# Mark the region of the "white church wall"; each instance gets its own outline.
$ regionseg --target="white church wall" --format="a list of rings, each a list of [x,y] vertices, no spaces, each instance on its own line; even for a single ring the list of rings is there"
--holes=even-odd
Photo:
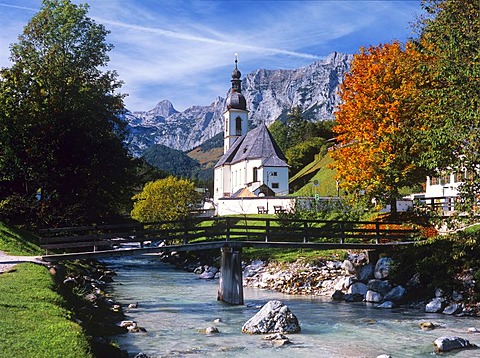
[[[278,195],[286,195],[289,193],[288,184],[288,167],[264,167],[262,173],[264,183],[274,191]]]

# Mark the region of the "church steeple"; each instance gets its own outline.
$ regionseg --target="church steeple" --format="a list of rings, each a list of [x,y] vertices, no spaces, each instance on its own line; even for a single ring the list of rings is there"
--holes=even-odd
[[[246,110],[246,101],[241,91],[241,84],[242,82],[241,77],[241,73],[238,69],[238,56],[239,55],[235,54],[235,67],[232,73],[231,78],[232,88],[230,93],[227,99],[227,109],[235,108],[234,109]]]
[[[238,69],[238,57],[235,53],[235,67],[232,73],[231,78],[232,87],[226,100],[226,105],[227,109],[224,113],[225,124],[224,137],[224,153],[226,153],[231,146],[238,138],[247,133],[248,125],[248,112],[246,108],[246,102],[245,98],[241,92],[241,73]]]

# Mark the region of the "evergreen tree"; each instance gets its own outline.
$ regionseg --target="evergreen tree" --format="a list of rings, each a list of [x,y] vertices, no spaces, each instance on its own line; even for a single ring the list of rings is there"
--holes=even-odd
[[[0,156],[0,208],[18,216],[22,209],[28,216],[33,215],[44,225],[50,225],[60,222],[81,222],[99,220],[125,209],[131,195],[130,188],[133,182],[133,165],[122,142],[124,125],[118,115],[123,109],[123,96],[115,92],[122,86],[115,71],[102,71],[109,61],[108,52],[114,47],[106,42],[107,30],[87,16],[88,5],[73,5],[69,0],[43,0],[41,9],[27,24],[17,43],[11,46],[12,67],[0,70],[0,142],[2,149]]]

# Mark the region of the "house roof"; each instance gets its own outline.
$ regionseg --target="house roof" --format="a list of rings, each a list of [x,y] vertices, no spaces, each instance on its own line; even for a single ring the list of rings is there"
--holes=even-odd
[[[285,156],[275,141],[265,125],[262,124],[236,140],[226,153],[219,160],[215,167],[218,167],[227,164],[231,165],[241,161],[253,159],[261,159],[261,166],[280,167],[287,166]]]

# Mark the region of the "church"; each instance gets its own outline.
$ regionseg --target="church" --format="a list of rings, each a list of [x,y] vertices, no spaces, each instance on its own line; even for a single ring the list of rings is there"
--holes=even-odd
[[[246,107],[246,101],[241,91],[241,73],[237,68],[238,59],[235,55],[235,67],[231,76],[232,87],[226,101],[226,109],[223,114],[224,126],[224,153],[214,168],[214,192],[213,199],[216,204],[220,199],[233,198],[262,198],[276,196],[286,196],[289,192],[288,179],[289,181],[288,167],[285,156],[277,144],[266,126],[262,124],[248,132],[248,111]]]

